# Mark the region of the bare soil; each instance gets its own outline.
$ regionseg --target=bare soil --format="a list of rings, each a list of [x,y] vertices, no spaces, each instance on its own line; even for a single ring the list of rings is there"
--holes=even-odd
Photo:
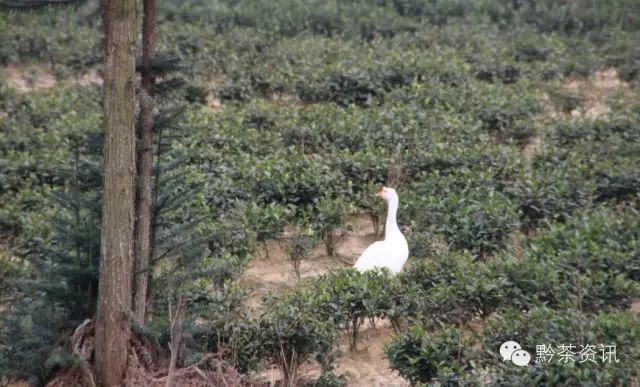
[[[95,68],[82,75],[61,81],[57,80],[49,65],[39,64],[24,65],[19,63],[12,63],[5,68],[4,72],[9,86],[22,93],[28,93],[52,88],[57,85],[71,86],[76,85],[82,86],[101,85],[103,81]]]
[[[636,299],[632,301],[629,307],[629,310],[639,315],[640,315],[640,299]]]
[[[266,246],[259,246],[256,256],[249,262],[248,266],[240,278],[240,282],[254,291],[249,300],[249,306],[260,309],[262,296],[270,292],[275,292],[292,288],[298,283],[292,265],[288,260],[285,250],[286,246],[286,239],[292,231],[285,227],[281,240],[266,240]],[[314,248],[306,259],[302,261],[300,273],[302,279],[317,276],[331,270],[351,266],[368,245],[377,240],[372,224],[366,215],[354,215],[347,220],[345,230],[346,235],[338,246],[336,256],[332,257],[327,255],[323,244],[319,244]]]
[[[5,385],[8,387],[30,387],[30,385],[28,382],[24,381],[12,381]],[[4,379],[0,378],[0,385],[4,386],[6,382]]]
[[[225,79],[224,74],[220,73],[213,73],[208,83],[208,88],[209,92],[206,98],[207,105],[211,110],[217,111],[222,108],[222,104],[221,100],[217,97],[217,93],[220,86],[224,83]]]
[[[525,146],[522,152],[522,155],[524,159],[528,160],[532,158],[541,150],[542,146],[542,142],[540,137],[538,136],[534,136],[530,138],[528,142]]]
[[[56,80],[54,76],[47,65],[41,65],[43,64],[25,66],[15,63],[11,63],[5,70],[5,75],[10,86],[19,91],[25,93],[38,90],[51,88],[56,84]]]
[[[619,78],[616,68],[608,68],[595,72],[586,79],[568,79],[562,86],[562,91],[578,96],[581,100],[579,106],[568,112],[568,116],[576,118],[596,119],[611,112],[611,100],[617,98],[629,98],[631,89],[630,85]],[[552,117],[558,117],[562,114],[557,107],[552,106],[548,106],[544,109]]]

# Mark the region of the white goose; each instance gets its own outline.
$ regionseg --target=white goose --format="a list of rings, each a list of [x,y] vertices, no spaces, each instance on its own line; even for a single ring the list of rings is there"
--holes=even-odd
[[[385,230],[385,236],[384,240],[373,243],[365,250],[355,263],[354,268],[361,272],[377,268],[387,268],[391,273],[396,274],[401,271],[408,258],[409,253],[407,241],[397,225],[396,217],[399,201],[398,195],[393,188],[383,187],[381,191],[375,195],[381,197],[388,203],[388,209]]]

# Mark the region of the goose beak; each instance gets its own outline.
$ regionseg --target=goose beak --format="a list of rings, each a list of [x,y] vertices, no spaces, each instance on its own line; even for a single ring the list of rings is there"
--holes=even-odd
[[[377,197],[382,197],[384,191],[383,190],[382,188],[381,190],[374,195]]]

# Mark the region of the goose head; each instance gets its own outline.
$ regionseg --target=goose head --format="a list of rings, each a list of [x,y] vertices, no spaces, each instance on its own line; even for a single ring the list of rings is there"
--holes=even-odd
[[[377,193],[376,194],[377,197],[380,197],[389,203],[394,201],[397,202],[398,200],[398,195],[395,189],[387,187],[382,187],[382,189]]]

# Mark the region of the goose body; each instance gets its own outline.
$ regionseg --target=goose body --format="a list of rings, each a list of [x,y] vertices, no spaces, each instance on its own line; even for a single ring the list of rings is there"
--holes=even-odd
[[[388,205],[387,217],[385,225],[385,236],[384,240],[373,243],[364,251],[355,263],[354,268],[361,272],[378,268],[387,268],[391,273],[396,274],[402,270],[408,258],[409,253],[407,241],[397,225],[396,217],[399,201],[398,195],[395,190],[391,188],[384,187],[376,196],[382,197],[386,201]]]

